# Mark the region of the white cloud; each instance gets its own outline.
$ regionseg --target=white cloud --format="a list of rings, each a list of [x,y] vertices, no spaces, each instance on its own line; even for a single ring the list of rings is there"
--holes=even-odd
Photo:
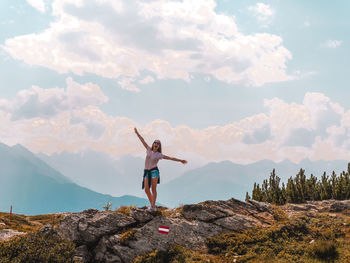
[[[339,40],[329,40],[321,44],[324,47],[333,49],[337,48],[342,45],[343,41]]]
[[[133,78],[123,77],[122,78],[118,80],[118,83],[121,87],[123,89],[134,92],[140,92],[140,89],[138,88],[133,84],[134,80]]]
[[[275,13],[275,11],[269,5],[262,3],[257,3],[256,5],[248,7],[248,10],[252,12],[256,17],[262,26],[266,27],[267,26],[272,22],[272,19]]]
[[[240,32],[233,17],[215,12],[216,4],[214,0],[196,1],[157,1],[95,0],[89,1],[67,0],[55,0],[52,5],[53,13],[56,19],[47,29],[39,33],[20,36],[8,39],[3,47],[13,58],[21,60],[31,65],[40,65],[63,73],[72,72],[76,74],[92,73],[108,78],[118,79],[122,87],[128,90],[137,91],[136,83],[140,80],[140,72],[147,71],[155,75],[157,79],[181,79],[191,82],[191,74],[196,73],[214,77],[227,83],[260,86],[266,83],[285,81],[292,78],[286,72],[286,62],[292,58],[291,53],[283,46],[281,37],[267,33],[246,35]],[[271,8],[263,4],[258,6],[259,18],[272,17]]]
[[[24,119],[29,119],[37,117],[44,118],[50,118],[58,114],[63,111],[78,109],[91,105],[99,105],[108,101],[108,99],[97,85],[90,83],[83,85],[74,82],[71,78],[67,78],[66,82],[67,86],[67,89],[59,88],[43,89],[37,86],[34,86],[30,89],[21,91],[11,100],[0,99],[0,109],[5,111],[11,114],[13,120]]]
[[[153,77],[149,76],[148,76],[143,79],[139,81],[139,83],[144,84],[153,83],[155,81]]]
[[[26,0],[26,2],[34,8],[43,13],[45,13],[46,9],[44,0]]]
[[[147,142],[151,142],[158,137],[163,143],[165,154],[187,158],[199,158],[193,162],[232,160],[239,163],[252,163],[266,158],[277,162],[286,159],[296,162],[308,157],[313,160],[333,160],[350,158],[350,110],[346,111],[343,107],[321,93],[306,93],[302,103],[288,103],[278,98],[269,99],[264,101],[266,112],[254,115],[224,126],[214,126],[203,129],[194,129],[185,125],[179,126],[172,126],[169,122],[162,120],[155,120],[143,126],[128,118],[107,115],[98,106],[107,99],[96,85],[90,83],[81,85],[68,78],[66,89],[53,88],[44,90],[38,87],[19,92],[13,100],[0,100],[0,137],[2,142],[10,144],[21,143],[32,151],[50,154],[64,150],[74,152],[86,149],[101,151],[114,156],[129,154],[140,156],[145,151],[134,133],[133,128],[137,126]],[[36,114],[24,113],[26,108],[35,109]]]

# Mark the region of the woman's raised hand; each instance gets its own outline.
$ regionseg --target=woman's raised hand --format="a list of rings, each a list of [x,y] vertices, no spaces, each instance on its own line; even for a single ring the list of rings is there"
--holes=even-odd
[[[181,160],[181,163],[186,164],[187,164],[187,161],[185,160]]]
[[[136,127],[135,126],[134,130],[136,134],[146,149],[150,148],[147,144],[143,138],[139,133]]]

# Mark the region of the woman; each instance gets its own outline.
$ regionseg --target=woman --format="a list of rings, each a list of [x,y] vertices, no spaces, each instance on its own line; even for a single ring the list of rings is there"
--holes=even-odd
[[[150,148],[136,128],[133,128],[136,134],[146,149],[147,153],[145,162],[145,166],[143,178],[142,189],[144,188],[147,196],[151,206],[147,209],[151,211],[155,210],[155,206],[157,195],[156,189],[157,185],[160,181],[159,168],[158,170],[157,164],[160,159],[164,159],[169,160],[180,162],[186,165],[187,161],[186,160],[182,160],[172,157],[167,156],[162,154],[161,145],[160,140],[155,140]],[[151,187],[152,193],[150,190]]]

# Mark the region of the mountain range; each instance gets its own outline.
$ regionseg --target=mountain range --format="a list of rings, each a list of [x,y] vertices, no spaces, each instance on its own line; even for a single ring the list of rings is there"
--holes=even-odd
[[[285,183],[288,178],[297,174],[301,168],[305,170],[307,176],[313,174],[319,177],[325,170],[329,175],[333,170],[337,173],[347,169],[347,161],[313,161],[306,159],[297,164],[287,160],[278,163],[268,160],[263,160],[255,163],[243,165],[227,161],[207,164],[199,168],[189,169],[190,166],[164,160],[159,162],[161,178],[161,183],[158,187],[158,201],[166,206],[173,207],[183,204],[196,203],[206,200],[225,200],[233,197],[239,199],[244,200],[246,192],[251,193],[254,182],[261,184],[263,180],[268,178],[274,168],[277,174]],[[131,194],[136,196],[145,197],[144,193],[141,189],[142,173],[144,161],[141,157],[123,156],[118,159],[113,159],[106,154],[89,150],[78,153],[63,152],[59,154],[47,155],[41,154],[37,155],[43,160],[66,176],[75,183],[96,191],[113,195]]]
[[[11,204],[16,213],[33,214],[40,214],[58,212],[75,212],[91,208],[95,208],[100,209],[110,201],[115,208],[121,205],[137,205],[141,206],[149,203],[146,199],[128,195],[117,197],[96,192],[84,187],[80,186],[62,174],[40,159],[21,145],[17,145],[10,147],[0,142],[0,211],[9,211]]]
[[[16,213],[35,214],[58,212],[73,212],[91,208],[100,209],[110,201],[115,208],[121,205],[149,205],[141,188],[143,164],[143,159],[130,156],[124,156],[116,160],[106,154],[92,151],[87,151],[80,153],[72,153],[64,152],[50,156],[42,154],[35,155],[21,145],[9,146],[0,143],[0,210],[5,211],[12,205]],[[161,183],[158,187],[158,203],[173,207],[183,204],[196,203],[206,200],[225,200],[233,197],[244,200],[246,192],[251,193],[254,182],[261,184],[263,180],[268,178],[273,168],[277,174],[285,183],[289,177],[296,175],[301,168],[305,169],[307,177],[311,174],[320,177],[325,170],[329,175],[333,170],[337,173],[347,169],[347,161],[311,161],[306,159],[298,164],[286,160],[278,163],[267,160],[245,165],[236,164],[230,161],[210,163],[202,167],[189,170],[179,163],[161,161]]]
[[[144,165],[144,159],[127,155],[122,156],[116,159],[104,153],[90,150],[86,150],[78,153],[73,153],[65,151],[51,155],[47,155],[40,153],[37,156],[49,165],[64,175],[75,183],[93,190],[99,192],[116,196],[125,195],[145,196],[141,188]],[[159,162],[159,167],[162,173],[161,182],[163,184],[181,176],[184,172],[189,170],[189,166],[185,166],[181,164],[169,161],[163,160]]]

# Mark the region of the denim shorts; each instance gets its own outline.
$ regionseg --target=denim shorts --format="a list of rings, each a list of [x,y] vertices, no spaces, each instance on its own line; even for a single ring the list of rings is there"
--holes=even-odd
[[[155,170],[151,171],[152,180],[154,178],[159,178],[160,177],[159,172],[159,170]]]

